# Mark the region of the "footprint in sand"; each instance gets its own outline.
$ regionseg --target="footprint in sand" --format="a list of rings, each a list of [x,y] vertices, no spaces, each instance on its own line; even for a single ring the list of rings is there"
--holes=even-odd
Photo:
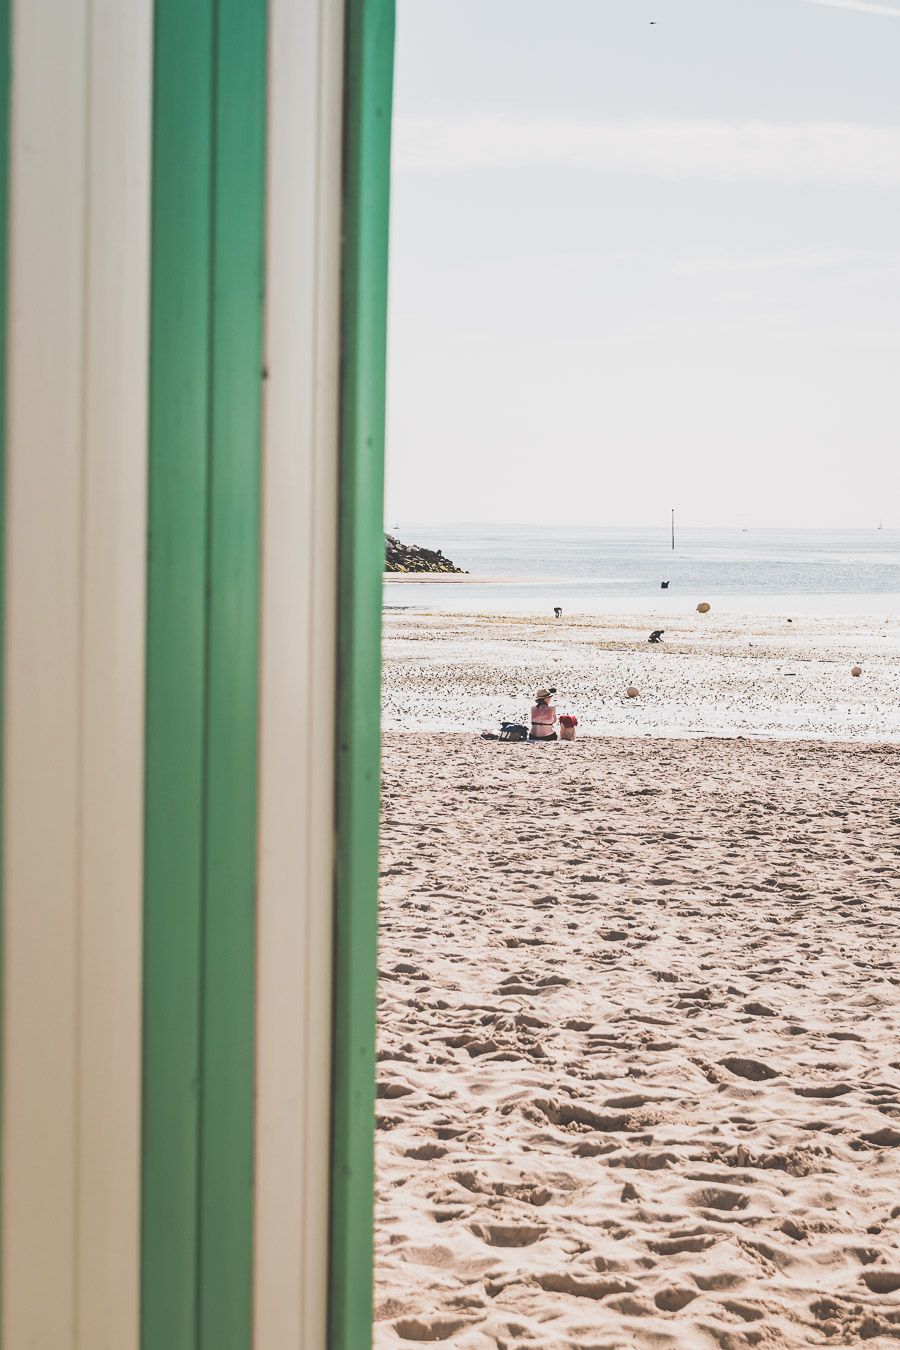
[[[437,1317],[433,1319],[417,1318],[403,1319],[394,1323],[394,1329],[402,1340],[417,1342],[446,1342],[469,1324],[466,1320]]]
[[[720,1065],[736,1076],[752,1081],[762,1081],[778,1077],[778,1071],[759,1061],[743,1057],[727,1057],[719,1061]]]
[[[538,1100],[533,1104],[552,1124],[565,1128],[573,1126],[585,1126],[600,1132],[617,1132],[629,1129],[629,1118],[626,1114],[602,1115],[573,1103],[557,1103]]]
[[[765,1311],[755,1306],[736,1300],[724,1300],[721,1306],[728,1312],[746,1322],[753,1322],[761,1320],[765,1315]]]
[[[852,1085],[845,1083],[810,1087],[798,1087],[793,1090],[797,1095],[805,1098],[826,1100],[840,1097],[853,1091]]]
[[[492,1247],[517,1248],[532,1245],[541,1239],[547,1231],[545,1227],[529,1225],[495,1224],[475,1223],[470,1226],[470,1231],[483,1242]]]
[[[895,1148],[900,1147],[900,1131],[891,1127],[886,1127],[876,1131],[863,1133],[860,1137],[861,1141],[878,1148]],[[862,1142],[856,1141],[850,1146],[857,1149],[862,1147]]]
[[[537,1282],[541,1288],[548,1292],[566,1294],[597,1300],[616,1295],[628,1293],[638,1288],[633,1282],[614,1279],[602,1279],[594,1277],[581,1277],[567,1273],[537,1275]]]
[[[414,1089],[401,1083],[384,1081],[378,1081],[376,1088],[376,1099],[396,1099],[412,1094]]]
[[[670,1256],[686,1252],[695,1253],[703,1251],[712,1246],[719,1240],[715,1234],[693,1233],[673,1237],[669,1239],[648,1242],[649,1249],[661,1256]]]
[[[867,1270],[861,1274],[861,1279],[873,1293],[882,1294],[890,1294],[900,1290],[900,1271],[894,1270]]]
[[[665,1312],[678,1312],[699,1296],[698,1290],[683,1286],[679,1287],[672,1286],[658,1292],[654,1297],[654,1302],[659,1310]]]
[[[691,1203],[698,1208],[722,1211],[732,1211],[745,1208],[749,1202],[749,1197],[740,1191],[723,1188],[707,1188],[694,1193],[691,1199]]]
[[[436,1144],[423,1144],[423,1145],[405,1150],[404,1155],[408,1158],[421,1161],[432,1161],[443,1157],[447,1154],[448,1150],[440,1145]]]

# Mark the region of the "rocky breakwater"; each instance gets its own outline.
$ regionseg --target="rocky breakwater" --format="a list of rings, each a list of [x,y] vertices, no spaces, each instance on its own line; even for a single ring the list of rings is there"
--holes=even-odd
[[[443,573],[464,574],[464,569],[457,567],[438,550],[432,551],[419,546],[404,544],[393,536],[386,535],[386,557],[385,570],[389,573]]]

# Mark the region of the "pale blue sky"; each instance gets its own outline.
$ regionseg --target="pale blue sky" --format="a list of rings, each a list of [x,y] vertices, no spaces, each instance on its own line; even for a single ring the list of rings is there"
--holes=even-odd
[[[675,504],[684,524],[900,525],[900,4],[830,0],[399,0],[391,273],[387,520],[658,524]]]

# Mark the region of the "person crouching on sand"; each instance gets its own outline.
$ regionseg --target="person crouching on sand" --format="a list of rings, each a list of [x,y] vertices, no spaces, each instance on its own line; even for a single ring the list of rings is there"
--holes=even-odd
[[[552,689],[539,689],[535,696],[535,703],[531,710],[531,725],[530,740],[539,741],[557,740],[556,726],[557,722],[557,712],[551,701],[551,697],[556,691]]]

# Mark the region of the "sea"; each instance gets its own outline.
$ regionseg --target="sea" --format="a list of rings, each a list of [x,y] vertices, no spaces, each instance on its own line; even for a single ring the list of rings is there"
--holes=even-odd
[[[552,527],[470,524],[434,525],[400,522],[389,529],[406,543],[437,549],[470,574],[457,580],[385,581],[385,607],[433,612],[547,614],[557,605],[566,613],[677,613],[705,601],[720,613],[900,617],[900,529],[811,529],[678,528],[673,549],[668,527]]]

